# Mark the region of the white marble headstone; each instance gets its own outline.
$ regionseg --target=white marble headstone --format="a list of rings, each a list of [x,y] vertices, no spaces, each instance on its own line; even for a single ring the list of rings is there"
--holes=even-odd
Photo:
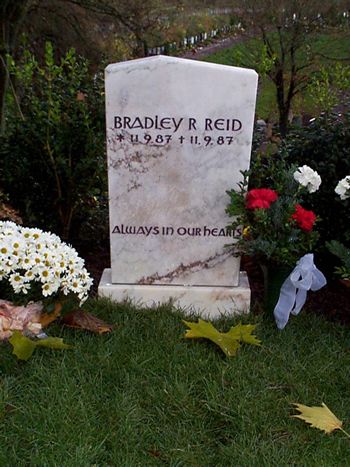
[[[189,306],[193,302],[197,308],[208,309],[216,304],[206,298],[202,301],[199,294],[218,297],[217,293],[240,287],[239,261],[224,246],[233,242],[226,228],[230,221],[224,211],[229,201],[226,191],[235,187],[242,177],[240,171],[249,168],[258,74],[251,70],[163,56],[157,56],[109,65],[106,70],[106,111],[111,250],[111,272],[106,270],[98,292],[116,299],[135,298],[146,303],[161,301],[173,297],[179,306]],[[235,300],[231,294],[228,303]]]

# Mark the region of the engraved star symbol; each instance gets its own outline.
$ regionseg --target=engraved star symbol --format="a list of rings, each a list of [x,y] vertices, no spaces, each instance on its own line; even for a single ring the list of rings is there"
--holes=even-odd
[[[118,134],[117,136],[117,140],[120,142],[124,140],[125,138],[123,134]]]

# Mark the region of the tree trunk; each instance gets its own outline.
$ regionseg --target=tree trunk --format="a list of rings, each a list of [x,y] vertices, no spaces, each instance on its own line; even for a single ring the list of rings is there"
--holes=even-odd
[[[282,138],[283,138],[287,135],[289,123],[289,118],[288,120],[289,114],[289,107],[288,109],[286,105],[281,108],[279,106],[279,130]]]
[[[4,112],[5,106],[5,101],[6,93],[8,82],[8,75],[7,70],[4,63],[3,62],[5,53],[4,55],[1,51],[0,54],[0,135],[4,135],[5,125],[5,116]]]
[[[278,69],[273,77],[274,82],[276,87],[276,94],[279,116],[279,129],[282,139],[286,136],[288,129],[288,123],[289,123],[288,119],[291,101],[285,98],[285,86],[283,73],[283,69]]]
[[[4,112],[6,92],[9,78],[7,69],[6,68],[7,54],[13,53],[16,43],[18,33],[22,26],[24,19],[31,4],[34,3],[33,0],[2,0],[2,3],[0,11],[0,87],[0,133],[3,134],[5,126],[5,112]]]

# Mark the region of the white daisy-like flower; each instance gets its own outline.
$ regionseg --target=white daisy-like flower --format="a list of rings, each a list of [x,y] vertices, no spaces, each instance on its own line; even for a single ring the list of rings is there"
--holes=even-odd
[[[25,289],[25,294],[28,289],[29,288],[25,277],[18,273],[12,273],[9,277],[9,281],[11,285],[15,292],[16,293],[23,292]]]
[[[51,295],[58,291],[60,283],[56,281],[50,281],[52,282],[47,282],[43,284],[42,289],[42,293],[44,297],[50,296]]]
[[[0,249],[0,257],[6,257],[6,258],[10,256],[12,252],[12,248],[11,241],[8,241],[10,240],[6,238],[1,240]]]
[[[24,277],[29,281],[30,281],[36,278],[36,275],[32,269],[30,269],[25,272]]]
[[[43,234],[43,233],[40,229],[34,228],[30,229],[31,231],[31,236],[34,240],[38,240]]]
[[[35,264],[33,259],[32,256],[27,254],[27,256],[26,254],[22,260],[21,264],[23,268],[23,269],[28,270],[32,268],[34,264]]]
[[[12,236],[17,234],[18,230],[18,226],[14,223],[11,221],[4,221],[6,222],[2,222],[2,226],[0,231],[2,235],[7,236]]]
[[[61,273],[65,272],[65,271],[67,267],[67,263],[65,259],[66,258],[59,257],[54,264],[55,269]]]
[[[0,267],[0,281],[5,278],[7,277],[7,272],[3,269]]]
[[[50,282],[54,276],[54,272],[52,269],[45,267],[42,267],[38,268],[38,275],[41,281],[41,282],[45,283],[46,282]]]
[[[61,241],[58,236],[38,229],[21,227],[12,222],[0,222],[0,281],[7,279],[15,292],[27,293],[32,282],[42,282],[42,295],[46,297],[59,291],[66,295],[72,292],[76,294],[81,302],[86,300],[92,281],[84,266],[84,260],[80,257],[75,249]]]
[[[35,252],[32,256],[33,262],[35,266],[38,266],[43,264],[43,259],[45,259],[41,257],[40,254],[39,254]]]
[[[13,269],[12,265],[12,261],[5,259],[5,261],[0,261],[0,267],[2,271],[6,274],[9,274]]]
[[[335,193],[339,195],[341,200],[344,200],[350,197],[350,176],[347,176],[338,182],[338,183],[335,189]]]
[[[319,174],[308,166],[304,164],[302,167],[298,167],[298,169],[294,172],[293,176],[296,181],[301,185],[307,188],[308,192],[312,193],[316,192],[319,188],[321,183],[321,178]]]
[[[25,240],[20,237],[17,234],[15,237],[11,238],[11,244],[13,251],[22,251],[25,249],[26,245],[26,244]]]

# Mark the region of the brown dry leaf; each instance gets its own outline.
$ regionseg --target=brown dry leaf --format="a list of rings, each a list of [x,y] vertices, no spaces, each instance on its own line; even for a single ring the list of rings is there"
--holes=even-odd
[[[323,431],[328,434],[337,429],[342,430],[342,423],[329,409],[323,402],[321,406],[315,406],[311,407],[301,404],[295,403],[293,404],[300,413],[299,415],[293,415],[294,418],[298,418],[308,423],[313,427],[317,428]]]
[[[108,324],[95,316],[80,309],[77,309],[63,316],[62,319],[63,324],[71,327],[83,329],[94,332],[100,334],[111,332],[113,328],[113,325]]]
[[[50,324],[57,319],[60,315],[61,310],[62,308],[62,304],[60,303],[56,303],[55,306],[54,311],[51,313],[43,313],[40,318],[40,322],[43,328],[47,327]]]
[[[86,97],[86,96],[82,91],[78,91],[76,97],[77,101],[84,101]]]
[[[23,223],[22,219],[19,215],[18,211],[13,208],[13,207],[6,203],[1,201],[0,204],[0,220],[9,220],[14,222],[18,224],[22,224]]]

